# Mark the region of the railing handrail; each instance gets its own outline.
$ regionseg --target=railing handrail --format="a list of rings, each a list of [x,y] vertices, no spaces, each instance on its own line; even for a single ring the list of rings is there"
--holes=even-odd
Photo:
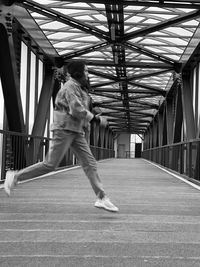
[[[52,140],[52,138],[48,137],[33,135],[25,133],[23,133],[12,131],[4,130],[0,130],[0,134],[7,134],[20,136],[34,138],[44,139],[48,140]]]
[[[13,131],[3,130],[0,129],[0,135],[1,133],[3,134],[7,134],[20,136],[33,138],[37,138],[49,140],[52,140],[52,138],[48,137],[34,135],[23,133]],[[105,148],[97,146],[91,145],[90,146],[90,147],[97,148],[104,150],[110,150],[114,151],[114,149],[110,148]]]
[[[158,147],[150,148],[142,151],[142,157],[146,159],[154,162],[183,175],[187,177],[191,180],[196,183],[200,183],[200,138],[190,140],[186,140],[182,142],[179,142]]]
[[[151,150],[156,149],[162,148],[175,146],[180,145],[188,144],[189,143],[200,142],[200,138],[195,138],[197,139],[193,139],[184,141],[171,144],[163,145],[164,146],[159,146],[151,148],[143,149],[143,151]]]
[[[52,138],[41,136],[37,136],[29,134],[16,132],[14,131],[0,130],[0,135],[2,135],[2,145],[0,151],[2,157],[0,164],[0,180],[5,180],[6,171],[10,169],[18,170],[35,163],[44,160],[48,151],[50,142],[54,139]],[[108,148],[90,145],[91,150],[94,156],[97,160],[114,157],[114,149],[108,147]],[[61,164],[65,164],[65,166],[76,164],[76,159],[73,154],[71,150],[66,152],[66,153]]]

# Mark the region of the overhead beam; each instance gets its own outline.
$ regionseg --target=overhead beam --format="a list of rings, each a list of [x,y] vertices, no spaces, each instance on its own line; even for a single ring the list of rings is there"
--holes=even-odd
[[[131,118],[130,122],[133,123],[131,122],[135,123],[133,122],[139,123],[143,123],[147,124],[151,121],[150,120],[144,119],[138,119],[138,120],[134,118],[134,119]],[[113,117],[109,118],[109,121],[114,123],[118,122],[116,123],[120,122],[118,123],[124,123],[124,120],[120,118],[113,118],[115,117],[111,118]]]
[[[126,62],[118,64],[115,64],[113,61],[109,60],[92,60],[86,59],[88,60],[84,60],[87,65],[90,66],[94,66],[111,67],[118,67],[123,66],[127,68],[136,68],[147,69],[145,68],[152,69],[150,68],[157,69],[173,69],[172,65],[164,63],[152,63],[134,62]],[[157,60],[159,56],[157,54]],[[93,49],[95,50],[95,45]],[[65,59],[65,56],[64,57]]]
[[[104,106],[104,108],[106,108],[110,110],[113,110],[121,112],[126,112],[126,108],[122,106],[123,107],[118,107],[114,106],[116,107],[110,106]],[[144,114],[140,111],[149,110],[152,108],[145,109],[143,108],[135,108],[133,111],[130,107],[129,110],[129,112],[133,114]],[[150,113],[144,113],[145,115],[148,114],[153,115]]]
[[[137,108],[152,109],[158,109],[159,107],[159,105],[153,104],[144,104],[140,103],[142,104],[135,102],[137,101],[132,102],[134,101],[129,101],[130,110],[132,108],[139,109]],[[102,107],[102,108],[119,107],[123,107],[123,104],[118,102],[119,101],[115,102],[114,101],[115,100],[110,101],[106,101],[108,102],[104,101],[103,103],[101,102],[95,102],[94,106]],[[109,105],[110,104],[112,105]]]
[[[148,117],[152,118],[155,116],[151,113],[147,113],[137,112],[138,111],[134,112],[134,115],[133,113],[131,117],[132,119],[135,118],[144,118]],[[104,116],[113,117],[118,117],[115,115],[119,115],[120,119],[123,112],[124,114],[124,111],[118,111],[114,112],[110,111],[112,112],[102,112],[103,117]]]
[[[111,39],[113,43],[112,48],[113,60],[116,65],[115,67],[116,75],[119,78],[127,76],[126,69],[123,65],[124,65],[126,56],[125,54],[125,50],[124,46],[120,43],[121,44],[117,44],[116,41],[118,38],[118,36],[124,36],[124,7],[118,3],[114,4],[116,5],[110,5],[106,4],[105,6],[110,36],[110,40]],[[130,114],[129,104],[128,97],[128,86],[126,82],[122,82],[120,85],[121,92],[122,98],[122,102],[125,109],[126,118],[129,128]]]
[[[163,90],[157,90],[149,89],[148,91],[146,90],[133,89],[129,89],[128,92],[128,93],[143,94],[155,94],[156,91],[157,95],[163,95]],[[123,91],[118,89],[110,88],[95,88],[95,92],[104,92],[119,93],[123,93]],[[165,94],[165,91],[164,92]]]

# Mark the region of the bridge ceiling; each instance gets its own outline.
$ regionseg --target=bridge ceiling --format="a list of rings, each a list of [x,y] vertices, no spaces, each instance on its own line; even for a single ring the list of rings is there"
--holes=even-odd
[[[174,73],[180,71],[182,65],[186,63],[199,42],[200,34],[199,30],[200,14],[200,1],[168,0],[150,0],[111,1],[107,0],[75,1],[65,1],[39,0],[37,1],[24,1],[15,6],[15,14],[17,19],[35,40],[44,52],[52,57],[58,56],[63,58],[66,63],[73,59],[84,59],[88,65],[90,75],[91,89],[90,93],[96,106],[100,108],[103,115],[107,117],[110,125],[115,132],[128,132],[140,134],[144,133],[163,101],[174,80]]]

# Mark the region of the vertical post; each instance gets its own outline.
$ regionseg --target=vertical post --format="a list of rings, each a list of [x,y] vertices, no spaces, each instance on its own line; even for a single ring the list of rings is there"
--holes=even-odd
[[[50,103],[52,95],[54,88],[55,85],[59,86],[59,82],[55,83],[54,74],[54,72],[50,66],[46,69],[46,71],[44,81],[42,87],[40,98],[37,110],[33,127],[32,131],[32,135],[35,136],[43,136],[44,134],[46,122],[50,106]],[[30,141],[29,152],[29,160],[28,164],[31,164],[36,162],[37,160],[37,156],[39,151],[41,139],[34,140],[32,137]]]

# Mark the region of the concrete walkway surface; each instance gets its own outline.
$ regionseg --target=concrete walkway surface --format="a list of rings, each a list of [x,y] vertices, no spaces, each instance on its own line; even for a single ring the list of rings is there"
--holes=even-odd
[[[98,163],[98,169],[106,191],[113,203],[119,207],[120,213],[111,213],[94,208],[95,196],[81,168],[72,169],[52,174],[48,176],[21,184],[15,189],[11,197],[7,197],[2,189],[0,193],[0,267],[83,267],[189,267],[200,267],[200,191],[167,173],[148,162],[141,159],[111,159]]]

